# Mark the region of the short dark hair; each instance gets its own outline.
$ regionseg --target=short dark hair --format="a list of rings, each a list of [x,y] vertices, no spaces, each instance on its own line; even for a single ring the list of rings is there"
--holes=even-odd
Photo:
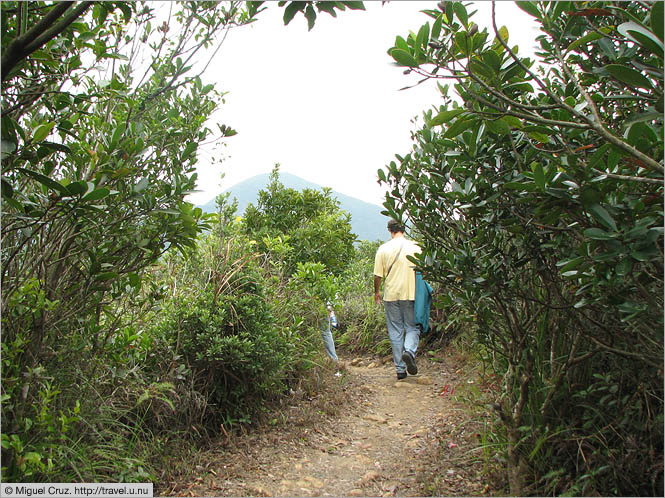
[[[397,233],[399,232],[404,233],[405,231],[405,226],[401,223],[395,220],[391,219],[387,224],[387,227],[390,233]]]

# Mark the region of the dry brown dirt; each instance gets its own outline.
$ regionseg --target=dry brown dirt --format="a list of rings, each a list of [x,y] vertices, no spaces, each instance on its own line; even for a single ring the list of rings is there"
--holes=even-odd
[[[418,359],[419,374],[397,382],[391,359],[349,358],[342,360],[341,368],[326,371],[335,377],[337,390],[326,393],[326,389],[310,398],[304,397],[303,402],[280,411],[270,423],[237,437],[222,438],[207,454],[189,481],[172,486],[163,493],[172,496],[476,496],[495,494],[496,482],[490,482],[488,458],[480,443],[482,427],[490,416],[479,401],[475,407],[469,405],[470,393],[482,393],[482,383],[474,373],[450,356],[425,355]]]

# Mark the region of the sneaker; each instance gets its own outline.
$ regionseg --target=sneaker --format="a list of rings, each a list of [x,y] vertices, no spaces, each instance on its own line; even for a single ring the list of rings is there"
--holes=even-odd
[[[402,380],[406,378],[407,377],[407,373],[405,372],[398,372],[397,375],[397,380]]]
[[[417,366],[413,354],[408,351],[404,351],[402,356],[402,360],[407,364],[407,370],[408,374],[412,375],[416,375],[418,372]]]

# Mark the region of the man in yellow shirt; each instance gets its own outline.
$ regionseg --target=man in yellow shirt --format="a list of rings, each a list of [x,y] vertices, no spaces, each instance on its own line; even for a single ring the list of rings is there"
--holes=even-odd
[[[385,311],[387,327],[392,347],[393,357],[398,380],[406,378],[408,374],[414,375],[418,372],[415,360],[415,356],[419,340],[420,330],[415,323],[414,312],[415,288],[415,274],[414,265],[406,258],[420,252],[418,245],[404,236],[405,228],[403,224],[391,219],[388,223],[388,229],[391,235],[391,240],[381,245],[377,251],[375,258],[374,271],[374,296],[376,304],[381,304],[382,298],[380,291],[381,281],[385,279],[383,300]]]

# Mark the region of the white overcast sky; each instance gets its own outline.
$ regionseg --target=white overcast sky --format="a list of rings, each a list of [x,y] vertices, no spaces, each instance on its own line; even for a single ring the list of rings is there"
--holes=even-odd
[[[198,154],[199,192],[187,199],[196,204],[206,203],[222,191],[250,177],[271,171],[276,163],[280,163],[280,170],[374,204],[382,204],[385,189],[377,184],[377,170],[395,159],[395,154],[405,155],[411,148],[410,132],[416,129],[412,120],[424,110],[440,104],[440,94],[434,82],[428,82],[415,88],[399,91],[402,87],[415,83],[417,76],[405,76],[402,68],[395,66],[387,52],[398,35],[405,37],[431,19],[420,11],[426,8],[436,8],[436,1],[392,1],[382,6],[381,1],[365,1],[366,11],[345,10],[335,17],[319,12],[314,28],[308,32],[306,19],[300,14],[286,27],[282,22],[283,9],[271,1],[254,24],[232,30],[203,77],[205,83],[215,83],[218,90],[228,92],[225,101],[212,117],[210,129],[216,130],[214,123],[224,124],[238,130],[238,135],[223,140],[224,146],[206,145]],[[530,17],[511,2],[497,2],[497,24],[508,26],[511,45],[518,44],[521,50],[533,48],[538,32]],[[490,27],[491,2],[476,2],[477,14],[471,19],[481,27]],[[221,165],[210,160],[212,156],[225,158]]]

